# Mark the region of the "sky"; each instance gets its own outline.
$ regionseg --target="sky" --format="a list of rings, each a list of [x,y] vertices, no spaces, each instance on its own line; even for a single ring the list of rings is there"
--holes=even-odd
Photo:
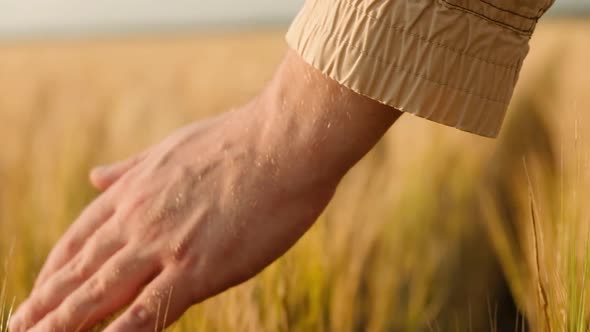
[[[159,0],[0,0],[0,36],[32,36],[70,33],[79,34],[90,32],[111,32],[148,29],[156,29],[194,26],[227,25],[237,24],[252,25],[274,23],[286,23],[294,17],[304,0],[171,0],[167,1]],[[587,3],[587,0],[557,0],[557,4],[566,7],[571,4]]]
[[[100,30],[111,31],[162,27],[240,24],[258,24],[287,22],[295,15],[302,4],[304,0],[171,0],[167,1],[157,0],[0,0],[0,35],[28,35]]]

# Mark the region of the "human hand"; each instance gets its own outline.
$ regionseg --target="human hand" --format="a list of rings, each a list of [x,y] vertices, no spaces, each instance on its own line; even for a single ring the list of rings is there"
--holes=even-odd
[[[76,331],[85,330],[130,304],[129,308],[107,328],[108,332],[137,332],[163,329],[179,318],[190,306],[252,277],[290,248],[313,223],[329,201],[340,179],[376,142],[400,114],[396,111],[345,89],[306,64],[295,53],[289,53],[274,78],[260,96],[244,107],[209,120],[185,127],[146,151],[123,162],[92,171],[92,184],[105,191],[82,213],[51,252],[30,296],[21,306],[10,323],[10,331]]]

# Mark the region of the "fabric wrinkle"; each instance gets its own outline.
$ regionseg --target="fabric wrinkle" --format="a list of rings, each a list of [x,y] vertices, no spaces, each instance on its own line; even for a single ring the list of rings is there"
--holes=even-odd
[[[524,59],[529,51],[528,42],[539,17],[532,16],[547,5],[547,0],[522,0],[514,2],[499,0],[355,0],[308,0],[287,33],[287,42],[305,61],[353,91],[399,110],[483,136],[495,137],[500,129]],[[518,2],[530,5],[526,11],[521,8]]]

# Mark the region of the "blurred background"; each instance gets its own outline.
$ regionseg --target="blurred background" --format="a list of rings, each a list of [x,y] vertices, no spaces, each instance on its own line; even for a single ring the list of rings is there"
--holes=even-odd
[[[275,25],[283,26],[287,25],[303,4],[304,0],[284,0],[280,1],[262,0],[237,1],[233,0],[201,0],[197,1],[179,0],[164,5],[158,0],[125,0],[121,1],[111,0],[89,3],[66,0],[40,0],[20,1],[0,0],[0,36],[5,39],[40,38],[51,36],[80,36],[145,32],[191,31],[197,29],[248,27]],[[557,13],[579,14],[588,10],[588,2],[583,0],[558,0],[552,12]]]
[[[347,175],[329,207],[309,233],[289,253],[252,280],[190,310],[171,331],[590,331],[590,249],[589,176],[590,40],[589,1],[557,0],[556,6],[540,22],[501,136],[496,140],[482,138],[405,115],[370,154]],[[283,35],[303,1],[239,0],[160,1],[129,0],[86,2],[59,0],[0,1],[0,332],[15,304],[25,298],[50,248],[85,205],[97,196],[86,180],[90,167],[122,158],[158,141],[178,127],[240,105],[256,94],[271,75],[286,49]]]

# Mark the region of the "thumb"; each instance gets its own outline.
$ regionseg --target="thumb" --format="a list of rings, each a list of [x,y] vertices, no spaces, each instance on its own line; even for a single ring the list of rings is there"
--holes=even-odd
[[[145,159],[145,154],[143,153],[109,165],[98,166],[92,169],[90,173],[90,181],[94,187],[102,191],[106,190],[121,178],[121,177],[138,164]]]

